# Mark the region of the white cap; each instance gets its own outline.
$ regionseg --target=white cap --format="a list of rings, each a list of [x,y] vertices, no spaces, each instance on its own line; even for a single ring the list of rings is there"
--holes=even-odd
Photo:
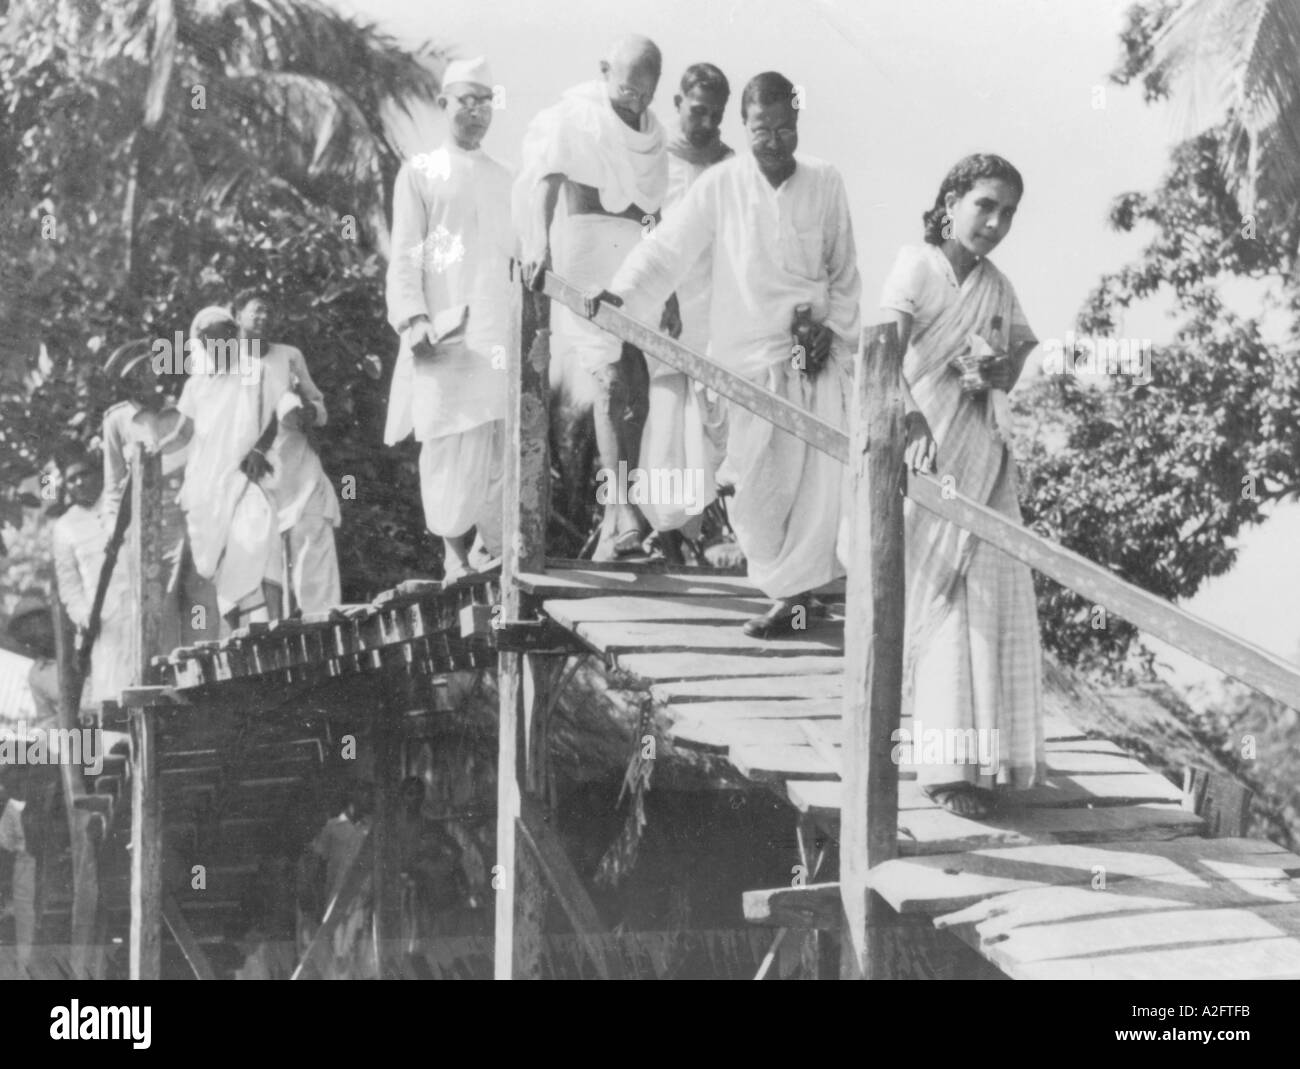
[[[491,88],[495,85],[486,58],[480,56],[470,59],[458,59],[450,61],[442,76],[441,83],[443,87],[457,83],[469,83]]]

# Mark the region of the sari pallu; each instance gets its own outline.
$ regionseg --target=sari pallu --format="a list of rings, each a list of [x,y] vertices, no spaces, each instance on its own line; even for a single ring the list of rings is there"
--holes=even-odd
[[[925,728],[997,729],[1000,755],[997,769],[953,766],[917,769],[921,780],[936,783],[962,779],[1025,787],[1043,779],[1041,653],[1030,569],[1012,561],[965,530],[908,501],[905,507],[905,549],[907,570],[904,715],[915,715]],[[1004,349],[1008,344],[1004,329],[993,329],[994,318],[1011,324],[1016,303],[1011,283],[986,260],[977,266],[958,295],[931,322],[915,322],[903,374],[938,443],[940,480],[963,495],[1022,523],[1017,497],[1015,464],[988,396],[964,397],[950,361],[967,348],[972,332]],[[978,555],[978,582],[966,584]],[[945,675],[943,692],[933,685],[938,674]]]

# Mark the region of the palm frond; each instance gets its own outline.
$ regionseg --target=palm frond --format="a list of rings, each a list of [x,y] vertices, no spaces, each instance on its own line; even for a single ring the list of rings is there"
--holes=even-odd
[[[1294,0],[1188,0],[1171,18],[1152,44],[1152,65],[1165,76],[1171,95],[1175,123],[1184,139],[1227,124],[1225,164],[1240,193],[1244,210],[1253,211],[1257,197],[1267,189],[1278,204],[1293,201],[1300,192],[1300,5]]]

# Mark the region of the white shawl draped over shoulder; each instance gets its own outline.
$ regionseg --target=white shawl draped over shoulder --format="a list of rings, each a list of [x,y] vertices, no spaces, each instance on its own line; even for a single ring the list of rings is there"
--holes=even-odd
[[[513,214],[525,251],[540,246],[528,202],[537,183],[548,174],[563,174],[571,181],[596,188],[603,210],[618,215],[634,205],[651,215],[661,208],[668,179],[665,130],[649,108],[643,114],[639,130],[632,129],[614,112],[605,83],[597,80],[569,89],[558,103],[539,112],[529,126],[522,145],[522,168],[513,190]]]

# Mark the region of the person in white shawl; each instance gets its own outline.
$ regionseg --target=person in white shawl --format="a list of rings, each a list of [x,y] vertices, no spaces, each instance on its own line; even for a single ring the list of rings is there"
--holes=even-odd
[[[963,495],[1020,522],[1015,459],[1010,450],[1009,406],[1006,398],[1036,343],[1010,282],[987,257],[1006,235],[1024,190],[1021,175],[1004,158],[980,154],[962,159],[947,176],[926,219],[926,244],[902,249],[884,288],[880,304],[896,318],[905,352],[903,375],[938,444],[938,473]],[[927,734],[979,731],[977,752],[998,755],[986,768],[972,753],[918,764],[918,782],[935,800],[960,816],[979,818],[996,802],[992,787],[1021,788],[1040,782],[1044,774],[1042,659],[1031,569],[908,500],[905,506],[905,550],[907,573],[904,709]]]
[[[195,569],[215,584],[219,610],[230,628],[280,617],[282,556],[277,502],[264,485],[273,471],[268,456],[278,428],[276,408],[288,386],[287,376],[268,375],[260,357],[239,345],[237,324],[226,309],[213,306],[198,312],[189,331],[198,365],[184,386],[177,407],[185,418],[159,448],[165,448],[172,436],[184,439],[192,435],[181,496]]]
[[[766,72],[749,81],[741,96],[741,109],[752,151],[708,168],[655,232],[623,263],[609,291],[633,315],[645,321],[665,295],[679,285],[706,251],[713,257],[709,345],[712,359],[837,427],[846,428],[853,354],[858,344],[860,281],[847,195],[841,175],[829,163],[795,153],[798,143],[794,85],[778,72]],[[844,465],[734,404],[730,407],[726,462],[734,469],[736,490],[730,518],[747,561],[749,579],[776,602],[770,611],[745,623],[747,635],[772,638],[803,626],[820,607],[811,593],[844,574],[842,553],[847,550],[847,524],[841,534],[841,503],[847,474]],[[797,307],[809,305],[813,329],[807,347],[793,345],[792,328]]]
[[[511,217],[511,177],[508,169],[480,148],[493,118],[494,82],[484,58],[450,62],[437,103],[449,119],[449,137],[440,147],[404,162],[394,184],[392,248],[386,291],[389,322],[402,338],[389,396],[385,443],[393,445],[413,433],[420,444],[421,491],[427,528],[445,542],[444,581],[453,580],[501,553],[506,351],[517,342],[518,286],[511,281],[511,260],[516,246]],[[471,526],[477,529],[476,560],[465,543]]]
[[[536,281],[540,269],[553,267],[562,278],[592,292],[606,288],[618,266],[657,222],[668,180],[664,129],[650,109],[663,66],[658,48],[645,37],[630,36],[617,42],[600,65],[601,79],[570,89],[557,104],[536,115],[524,138],[522,171],[515,185],[514,212],[521,237],[526,280]],[[551,309],[552,389],[567,381],[569,390],[592,399],[597,443],[603,467],[608,473],[635,467],[649,398],[644,357],[623,347],[620,340],[555,303]],[[643,521],[634,506],[617,495],[607,503],[596,560],[641,552]],[[673,330],[679,329],[673,302]]]

